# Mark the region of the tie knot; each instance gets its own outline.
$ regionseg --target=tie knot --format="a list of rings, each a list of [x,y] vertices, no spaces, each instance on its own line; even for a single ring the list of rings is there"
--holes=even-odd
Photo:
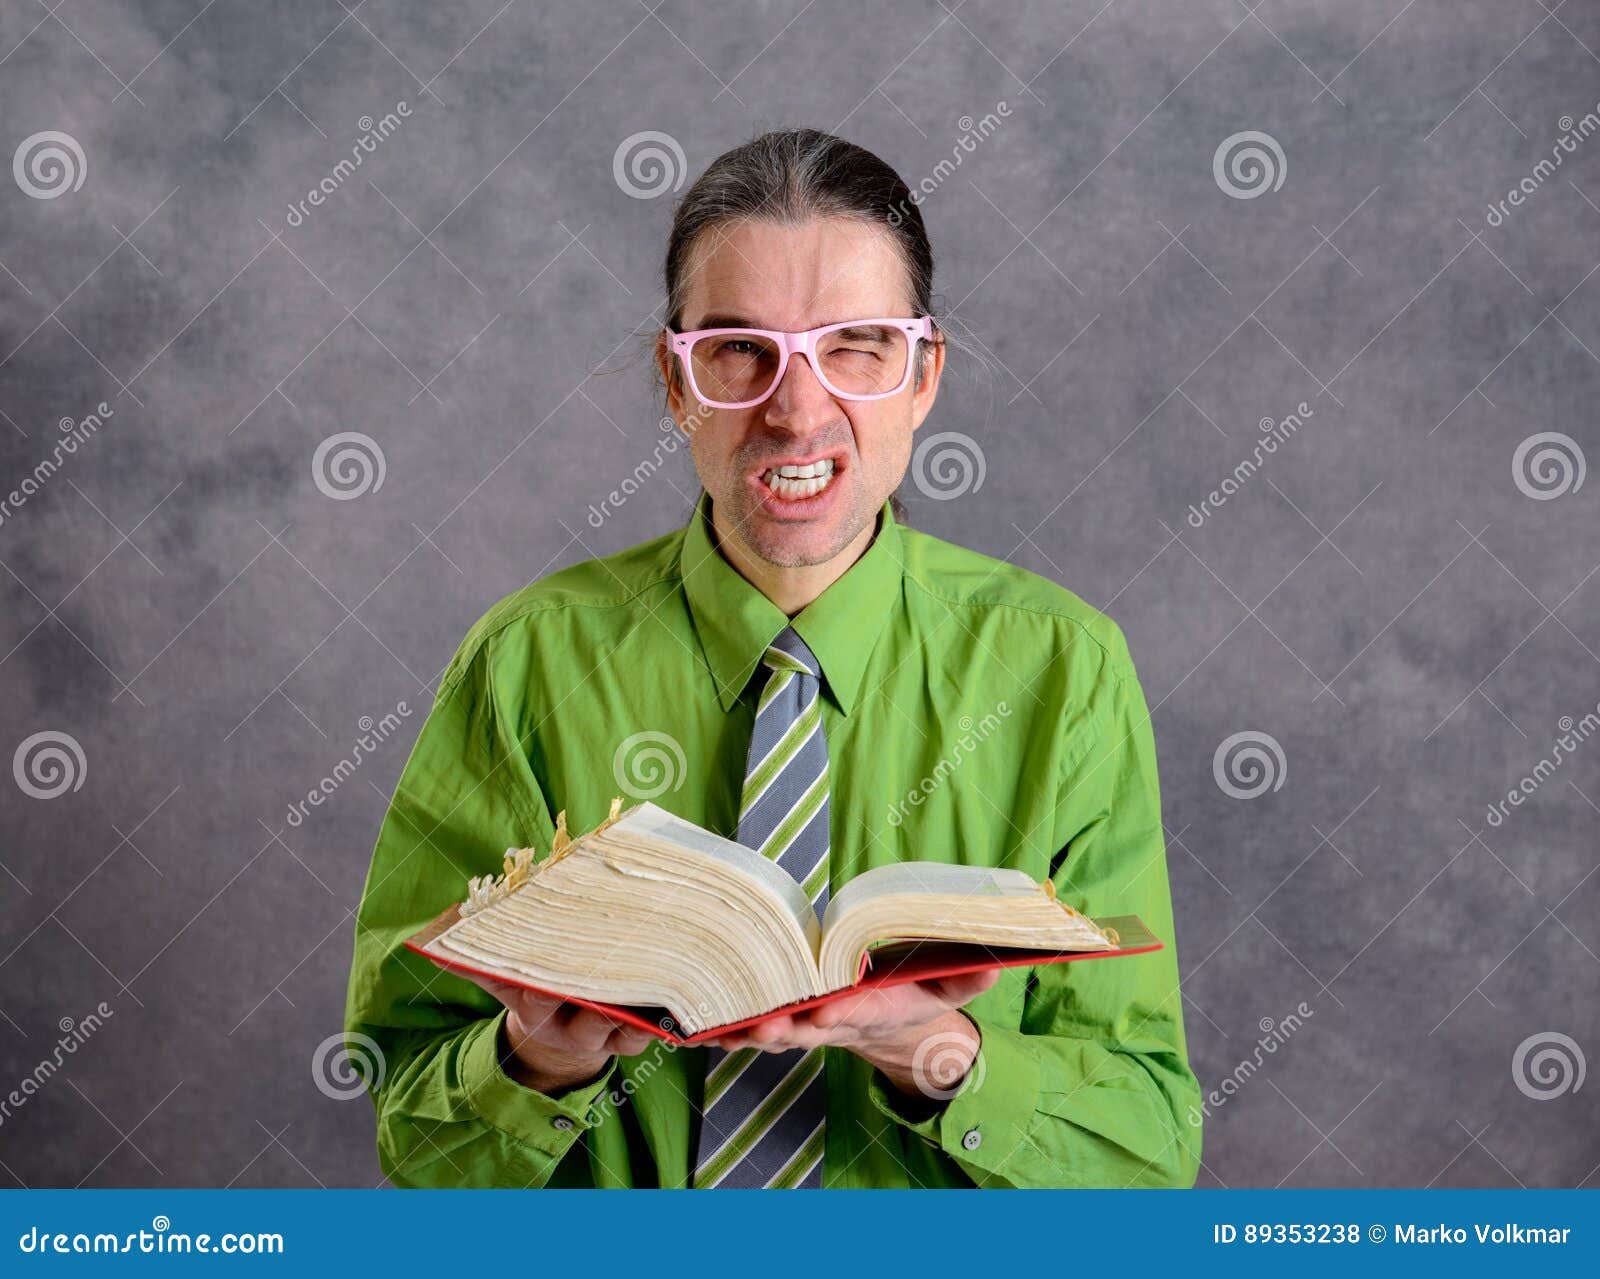
[[[787,627],[774,639],[764,652],[762,659],[763,664],[774,671],[787,670],[817,678],[819,673],[819,666],[812,652],[792,627]]]

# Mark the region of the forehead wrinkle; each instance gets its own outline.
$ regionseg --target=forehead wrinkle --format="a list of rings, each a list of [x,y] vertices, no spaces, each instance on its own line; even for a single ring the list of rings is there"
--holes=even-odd
[[[854,218],[812,219],[798,227],[811,228],[831,220],[844,224],[854,233],[865,232],[868,244],[887,247],[888,256],[872,255],[874,265],[899,277],[891,290],[902,300],[891,304],[835,303],[827,314],[811,312],[836,279],[859,267],[863,255],[859,252],[806,254],[810,278],[806,299],[793,311],[800,319],[787,322],[793,331],[902,311],[906,306],[904,260],[891,236],[878,225]],[[734,238],[734,231],[749,227],[755,220],[742,219],[736,223],[715,225],[710,236],[692,251],[690,293],[698,283],[708,293],[713,288],[712,260],[720,246],[729,248],[754,272],[770,280],[770,272],[751,260]],[[694,322],[693,328],[732,327],[783,329],[786,322],[761,313],[736,287],[732,298],[707,304],[707,317]],[[723,323],[739,317],[743,323]],[[786,224],[766,223],[770,226],[790,226]]]

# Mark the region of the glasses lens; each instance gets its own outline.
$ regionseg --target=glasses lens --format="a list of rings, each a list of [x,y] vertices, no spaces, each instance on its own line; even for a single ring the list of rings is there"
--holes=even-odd
[[[700,399],[716,404],[739,404],[759,399],[769,391],[775,382],[779,365],[779,350],[773,340],[754,331],[732,331],[696,340],[690,350],[690,360]]]
[[[854,325],[826,332],[816,342],[817,365],[824,381],[837,391],[850,395],[870,396],[888,393],[898,389],[904,377],[911,347],[907,334],[901,328],[881,325]]]

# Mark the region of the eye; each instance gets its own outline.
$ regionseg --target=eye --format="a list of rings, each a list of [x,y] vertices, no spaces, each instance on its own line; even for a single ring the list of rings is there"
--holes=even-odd
[[[872,359],[886,358],[891,348],[898,344],[898,334],[875,326],[836,330],[831,336],[833,347],[832,354],[845,354]]]

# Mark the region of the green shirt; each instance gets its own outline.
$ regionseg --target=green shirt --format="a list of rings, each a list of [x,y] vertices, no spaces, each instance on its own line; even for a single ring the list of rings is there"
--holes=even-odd
[[[1191,1187],[1200,1155],[1199,1088],[1187,1062],[1153,737],[1147,706],[1120,627],[1065,589],[1032,573],[898,524],[885,502],[873,543],[844,575],[791,620],[716,550],[704,493],[687,527],[613,555],[567,567],[501,600],[472,627],[447,668],[381,828],[358,917],[346,1021],[353,1057],[368,1036],[382,1052],[383,1078],[372,1077],[380,1167],[396,1186],[681,1187],[689,1183],[706,1050],[660,1044],[612,1063],[595,1082],[554,1097],[520,1086],[505,1074],[504,1010],[489,994],[402,948],[401,942],[464,893],[469,876],[498,872],[508,846],[548,850],[559,809],[576,835],[605,818],[613,795],[652,802],[721,834],[734,835],[758,684],[751,679],[767,644],[791,623],[822,665],[822,719],[830,758],[831,891],[874,865],[914,859],[1003,867],[1053,879],[1058,897],[1090,915],[1138,914],[1167,946],[1137,957],[1005,969],[998,984],[965,1007],[981,1031],[981,1050],[958,1090],[942,1103],[906,1097],[862,1057],[828,1047],[824,1184],[829,1187]]]

